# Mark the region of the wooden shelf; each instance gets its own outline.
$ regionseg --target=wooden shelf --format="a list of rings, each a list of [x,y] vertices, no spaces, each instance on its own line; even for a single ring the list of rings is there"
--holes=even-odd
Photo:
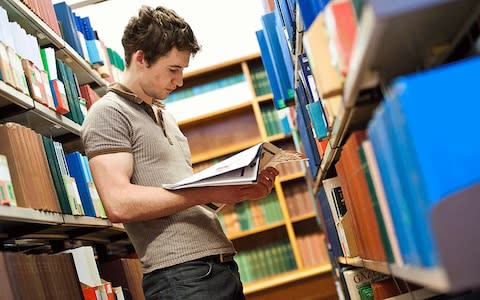
[[[256,138],[254,139],[240,142],[233,145],[227,145],[219,149],[207,153],[203,153],[199,155],[193,156],[192,157],[192,162],[193,164],[201,162],[231,154],[235,153],[253,146],[261,142],[261,138]]]
[[[268,94],[260,96],[257,96],[256,99],[257,102],[260,103],[271,101],[273,98],[273,94],[271,93]]]
[[[28,96],[20,92],[14,88],[4,82],[0,80],[0,108],[13,104],[17,105],[24,109],[32,109],[34,106],[34,100]]]
[[[48,136],[52,136],[55,137],[67,134],[72,134],[76,136],[80,135],[81,126],[69,119],[59,114],[42,104],[35,101],[31,98],[15,89],[2,81],[0,81],[0,107],[5,107],[10,104],[14,104],[20,107],[20,109],[14,109],[10,116],[8,112],[3,116],[3,121],[10,121],[25,125],[33,129],[38,133]]]
[[[317,213],[315,212],[311,212],[306,214],[294,217],[291,217],[291,222],[293,223],[297,223],[308,220],[313,219],[317,217]]]
[[[227,235],[230,240],[233,240],[253,235],[263,232],[278,228],[286,225],[284,221],[279,221],[274,223],[265,225],[255,228],[238,232]]]
[[[307,278],[324,274],[331,272],[331,266],[329,263],[328,265],[316,266],[318,267],[296,270],[280,274],[263,279],[248,283],[244,285],[244,294],[246,295],[254,293],[263,290],[275,287],[293,282]]]
[[[196,70],[191,71],[184,74],[184,80],[199,76],[203,74],[207,74],[215,71],[233,66],[238,65],[245,61],[249,61],[260,58],[260,53],[255,53],[250,55],[249,55],[235,59],[225,62],[210,66]]]
[[[446,273],[440,268],[432,268],[430,269],[413,266],[401,266],[394,264],[389,264],[386,262],[381,262],[370,260],[362,259],[358,257],[353,258],[343,257],[339,257],[338,260],[341,264],[346,264],[358,267],[362,267],[386,274],[403,279],[410,282],[415,283],[433,290],[444,293],[445,292],[449,292],[451,289]]]
[[[64,239],[70,239],[85,240],[99,243],[108,244],[115,242],[122,241],[129,244],[128,238],[122,224],[113,224],[107,219],[85,216],[76,216],[57,213],[45,212],[29,208],[4,206],[0,206],[0,237],[2,239],[13,238],[24,241],[32,239],[41,240]]]
[[[266,139],[267,141],[272,143],[278,141],[284,140],[292,137],[292,135],[291,134],[287,134],[281,133],[276,135],[268,136]]]
[[[46,224],[55,225],[63,223],[63,218],[62,214],[49,212],[45,212],[37,210],[30,208],[17,207],[5,206],[0,206],[0,222],[3,223],[9,222],[18,223],[25,223]]]
[[[63,215],[65,225],[71,225],[81,227],[111,227],[112,223],[107,219],[97,218],[98,217],[83,216]]]
[[[193,125],[197,123],[209,120],[213,118],[226,115],[230,113],[235,112],[246,109],[247,108],[251,108],[252,104],[252,100],[242,103],[226,108],[216,111],[211,112],[207,114],[202,115],[192,118],[185,120],[179,121],[178,124],[180,127],[185,126]]]
[[[305,175],[304,172],[295,172],[297,173],[287,175],[285,176],[278,177],[278,179],[277,180],[282,183],[302,178],[304,178]]]
[[[1,3],[6,3],[3,7],[7,10],[10,20],[15,21],[29,33],[37,37],[40,46],[53,46],[56,51],[57,57],[61,59],[72,68],[77,77],[79,84],[93,84],[93,88],[102,87],[106,87],[107,83],[81,56],[56,33],[33,12],[24,4],[20,1],[14,0],[6,0]],[[104,92],[106,89],[100,89],[99,93]]]

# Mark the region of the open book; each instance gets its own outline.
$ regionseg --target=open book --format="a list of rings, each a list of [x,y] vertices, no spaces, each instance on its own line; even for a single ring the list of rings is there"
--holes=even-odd
[[[164,184],[162,188],[173,190],[187,188],[211,186],[237,185],[252,184],[257,182],[259,172],[264,169],[270,166],[274,167],[279,164],[307,159],[299,152],[283,150],[268,142],[262,142],[222,161],[193,175],[173,184]],[[206,205],[213,210],[218,211],[219,205],[216,204]]]

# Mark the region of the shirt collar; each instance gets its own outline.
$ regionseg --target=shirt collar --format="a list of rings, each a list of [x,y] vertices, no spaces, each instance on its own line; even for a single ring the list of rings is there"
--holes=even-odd
[[[107,87],[107,91],[112,91],[120,95],[124,98],[130,101],[140,105],[140,104],[144,103],[148,105],[143,99],[139,97],[132,91],[121,83],[116,82],[111,84]],[[165,109],[165,104],[161,102],[161,100],[160,99],[152,98],[152,105],[157,107],[161,109]]]

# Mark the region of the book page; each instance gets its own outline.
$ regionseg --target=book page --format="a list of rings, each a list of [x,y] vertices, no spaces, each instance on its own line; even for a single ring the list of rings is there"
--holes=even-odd
[[[234,170],[240,169],[248,166],[252,164],[258,156],[259,151],[262,146],[262,142],[256,145],[243,151],[220,162],[191,176],[184,179],[174,184],[164,184],[163,187],[169,189],[179,188],[179,187],[199,182],[207,178],[216,178],[218,175],[225,174]],[[232,173],[233,177],[231,178],[239,178]],[[225,179],[226,177],[222,178]]]

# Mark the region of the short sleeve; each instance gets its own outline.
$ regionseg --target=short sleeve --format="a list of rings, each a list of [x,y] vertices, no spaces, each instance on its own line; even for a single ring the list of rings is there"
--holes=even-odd
[[[94,104],[89,111],[82,126],[81,136],[86,155],[90,159],[98,155],[105,154],[123,152],[132,152],[132,127],[128,118],[117,103],[106,99],[102,99]]]

